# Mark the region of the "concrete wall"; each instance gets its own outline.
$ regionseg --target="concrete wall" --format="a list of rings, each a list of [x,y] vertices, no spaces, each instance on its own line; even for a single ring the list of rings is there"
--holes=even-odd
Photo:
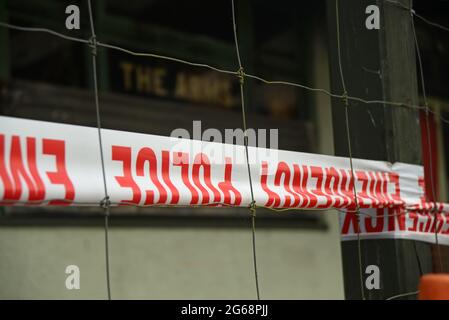
[[[112,298],[120,299],[255,299],[255,292],[251,245],[251,231],[238,228],[208,229],[179,228],[117,227],[110,230],[110,249]],[[0,226],[0,299],[102,299],[106,298],[104,244],[104,232],[101,226],[95,227],[48,227]],[[281,230],[261,229],[257,231],[257,246],[261,296],[265,299],[326,299],[343,298],[338,233],[336,215],[332,213],[327,216],[331,227],[330,231]],[[65,268],[73,263],[80,268],[80,290],[67,290],[65,286]]]

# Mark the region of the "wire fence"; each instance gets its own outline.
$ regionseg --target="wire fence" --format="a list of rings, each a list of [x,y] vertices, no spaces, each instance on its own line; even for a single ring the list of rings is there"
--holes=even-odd
[[[91,49],[93,78],[95,99],[96,115],[100,155],[102,170],[102,174],[105,197],[101,200],[100,205],[104,210],[105,250],[106,275],[108,299],[111,300],[110,276],[109,257],[109,229],[110,203],[107,185],[107,181],[105,169],[101,127],[101,116],[99,100],[97,72],[97,64],[96,60],[97,56],[97,46],[94,22],[92,9],[91,0],[88,0],[88,4],[89,18],[91,30],[91,38],[89,42]]]
[[[336,93],[326,89],[314,87],[295,82],[279,80],[269,80],[257,75],[245,72],[240,53],[234,0],[231,0],[234,41],[239,70],[229,70],[207,64],[149,52],[137,52],[117,45],[98,41],[96,35],[91,0],[87,0],[91,33],[91,37],[86,39],[69,36],[47,28],[31,27],[15,25],[4,21],[0,21],[0,26],[10,29],[28,32],[44,32],[63,39],[88,45],[91,49],[93,78],[97,127],[104,188],[104,198],[96,203],[74,203],[82,205],[100,206],[104,211],[105,254],[107,294],[108,299],[112,299],[111,292],[109,256],[109,227],[110,207],[115,204],[110,201],[107,186],[107,181],[104,162],[102,139],[101,111],[99,97],[97,73],[97,53],[98,47],[119,51],[130,55],[164,60],[200,68],[205,68],[213,71],[238,77],[240,88],[242,122],[244,133],[244,143],[248,174],[248,182],[252,200],[249,207],[251,220],[252,240],[252,251],[256,293],[257,299],[260,299],[259,279],[257,270],[256,221],[256,208],[264,208],[279,212],[290,210],[305,210],[301,208],[283,208],[279,209],[257,205],[254,199],[254,195],[249,162],[247,127],[247,116],[245,106],[245,78],[253,79],[266,84],[286,85],[317,93],[323,94],[331,98],[341,99],[344,103],[348,151],[351,174],[355,176],[354,171],[350,131],[351,125],[349,120],[350,106],[351,102],[357,102],[367,105],[378,105],[389,106],[417,111],[425,111],[427,138],[430,139],[429,119],[431,114],[442,122],[449,124],[449,120],[433,110],[429,105],[427,99],[420,51],[415,29],[414,17],[433,27],[449,32],[449,28],[434,22],[416,13],[413,8],[392,0],[385,0],[386,3],[399,7],[410,12],[412,29],[417,56],[424,103],[423,105],[399,101],[377,100],[368,100],[364,98],[351,95],[347,92],[340,50],[339,0],[335,0],[338,59],[338,70],[343,90],[343,93]],[[360,281],[361,298],[365,300],[365,293],[363,279],[363,267],[360,231],[357,227],[358,266]],[[363,215],[371,216],[370,214],[361,212],[358,202],[358,197],[355,184],[353,184],[353,190],[355,202],[355,213],[358,219]],[[397,294],[386,299],[388,300],[417,295],[418,291]],[[438,239],[437,228],[435,228],[435,239],[438,250],[438,259],[442,271],[442,258]],[[213,203],[208,206],[220,205],[227,207],[233,207],[233,205],[222,203]],[[430,159],[430,176],[433,180],[432,158]],[[436,202],[434,184],[431,180],[432,194]],[[163,205],[142,205],[141,207],[149,207],[153,206],[164,207]],[[337,208],[337,212],[348,212]],[[417,251],[415,250],[418,262],[420,261]],[[433,156],[429,149],[429,157]],[[427,145],[431,147],[429,139]],[[329,209],[315,209],[325,211]],[[437,212],[435,211],[435,220]]]

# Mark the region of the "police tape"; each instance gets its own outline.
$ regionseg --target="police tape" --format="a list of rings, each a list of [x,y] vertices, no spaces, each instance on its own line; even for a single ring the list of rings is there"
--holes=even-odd
[[[248,154],[255,201],[258,206],[274,208],[323,209],[339,209],[344,211],[340,217],[343,241],[358,237],[411,238],[431,242],[435,241],[435,232],[439,235],[440,243],[449,243],[449,212],[447,204],[427,202],[425,194],[423,168],[417,165],[358,159],[353,159],[353,177],[348,158],[254,147],[248,147]],[[244,146],[102,129],[103,152],[108,194],[111,205],[156,206],[250,206],[252,200],[250,190],[246,155]],[[104,190],[98,132],[95,128],[7,117],[1,116],[0,121],[0,205],[53,205],[98,205],[104,197]],[[362,215],[357,217],[353,184],[357,190],[357,202]]]

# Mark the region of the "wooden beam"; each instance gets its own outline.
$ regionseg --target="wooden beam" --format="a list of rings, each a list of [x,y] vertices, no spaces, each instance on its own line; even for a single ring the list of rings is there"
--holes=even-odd
[[[368,30],[365,26],[365,8],[374,1],[364,0],[339,0],[339,13],[342,67],[348,94],[370,100],[404,101],[413,104],[418,104],[415,51],[410,14],[404,9],[379,0],[374,3],[379,6],[381,26],[379,30]],[[359,241],[342,241],[342,256],[346,299],[361,299],[363,293],[367,299],[384,299],[402,293],[416,291],[420,275],[420,262],[424,273],[432,272],[431,244],[418,241],[397,239],[361,239],[360,244],[361,258],[361,266],[359,266]],[[381,104],[367,104],[351,102],[349,109],[349,123],[353,157],[368,159],[421,164],[422,158],[419,118],[418,111]],[[337,43],[336,12],[335,0],[327,0],[330,49],[331,79],[332,92],[342,94],[343,90],[340,77]],[[348,156],[348,146],[344,103],[342,99],[332,99],[335,150],[337,156]],[[366,271],[368,265],[375,265],[379,267],[381,288],[369,290],[365,287]],[[406,7],[410,6],[410,0],[400,0]],[[416,299],[410,296],[405,299]],[[359,267],[362,274],[360,280]]]

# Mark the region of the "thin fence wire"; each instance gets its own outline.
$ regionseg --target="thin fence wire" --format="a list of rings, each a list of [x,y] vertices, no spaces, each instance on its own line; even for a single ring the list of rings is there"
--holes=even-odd
[[[256,247],[256,202],[255,202],[249,157],[248,145],[247,124],[245,104],[244,87],[244,83],[245,79],[243,66],[239,48],[239,44],[237,30],[236,18],[235,5],[234,0],[231,0],[232,10],[232,16],[233,30],[236,52],[237,57],[239,66],[239,75],[238,73],[240,88],[241,107],[242,113],[242,121],[244,136],[244,143],[248,176],[251,198],[251,203],[249,208],[251,215],[252,242],[253,262],[257,299],[260,300],[259,280],[258,275]]]
[[[352,148],[351,139],[350,129],[349,110],[349,102],[347,98],[346,98],[348,94],[342,65],[340,41],[340,25],[339,0],[335,0],[336,23],[337,45],[338,66],[339,70],[341,83],[343,91],[343,100],[345,107],[345,124],[347,137],[347,141],[349,160],[352,180],[355,176],[353,164]],[[360,234],[360,217],[359,213],[360,209],[358,200],[358,196],[356,187],[356,183],[352,183],[353,191],[357,215],[358,224],[356,228],[357,236],[358,262],[360,289],[362,299],[365,300],[365,294],[363,278],[363,271],[362,254]]]
[[[416,31],[414,20],[414,11],[410,7],[410,11],[412,30],[419,69],[421,88],[421,92],[424,100],[425,110],[425,122],[427,142],[427,150],[429,157],[429,180],[431,187],[432,201],[437,201],[436,192],[434,182],[434,178],[433,157],[431,136],[430,127],[430,110],[427,99],[426,88],[423,67],[420,50],[419,44],[417,36]],[[440,272],[443,272],[443,265],[442,261],[441,248],[439,242],[437,228],[435,228],[435,243],[437,247],[437,251],[439,264],[440,268]],[[437,222],[437,211],[435,206],[434,210],[434,218]]]
[[[429,20],[421,15],[417,14],[415,10],[411,7],[409,7],[397,1],[391,0],[383,0],[387,3],[390,4],[395,5],[404,9],[411,12],[412,15],[421,20],[430,26],[438,28],[444,31],[449,32],[449,28],[438,23]]]
[[[88,7],[91,32],[91,37],[90,44],[91,48],[92,64],[94,91],[96,112],[96,116],[98,135],[102,173],[104,192],[105,195],[103,200],[101,200],[100,205],[104,210],[104,224],[105,246],[106,281],[107,289],[107,294],[108,300],[111,300],[110,272],[109,257],[109,225],[110,207],[110,203],[107,185],[107,179],[104,160],[101,126],[101,114],[100,109],[98,88],[97,73],[97,66],[96,62],[97,54],[97,46],[94,22],[92,9],[91,0],[88,0]]]
[[[266,84],[272,84],[292,86],[313,92],[321,93],[333,98],[343,99],[345,103],[346,125],[348,136],[348,145],[351,170],[353,176],[352,156],[348,108],[350,101],[366,104],[377,104],[422,111],[426,111],[426,119],[431,113],[444,123],[449,124],[449,120],[433,110],[428,106],[426,97],[423,105],[417,105],[404,102],[381,100],[369,100],[359,97],[348,95],[346,91],[340,55],[339,59],[339,67],[343,88],[343,94],[337,94],[323,88],[317,88],[295,82],[279,80],[269,80],[257,75],[246,73],[242,65],[239,49],[235,17],[234,0],[232,0],[232,14],[236,52],[239,65],[239,69],[235,71],[229,70],[203,63],[194,62],[170,56],[146,52],[137,52],[117,45],[100,42],[96,38],[94,27],[94,22],[90,0],[88,0],[89,16],[92,35],[90,39],[85,39],[69,36],[51,29],[45,28],[21,26],[0,21],[0,26],[19,31],[48,33],[66,40],[76,42],[90,46],[92,50],[92,65],[94,76],[94,85],[98,132],[103,174],[103,178],[105,193],[105,198],[101,200],[100,204],[105,210],[105,236],[108,298],[111,299],[109,272],[109,257],[108,228],[109,206],[114,205],[123,205],[123,203],[112,203],[109,199],[106,182],[101,135],[101,118],[98,97],[98,93],[96,65],[96,55],[98,47],[124,52],[131,55],[165,60],[200,68],[204,68],[214,71],[239,77],[242,109],[243,124],[246,134],[246,116],[244,96],[244,79],[248,78],[256,80]],[[255,244],[255,208],[265,208],[278,212],[290,210],[314,210],[313,208],[272,208],[255,204],[249,162],[247,161],[252,200],[250,207],[252,214],[253,256],[257,295],[259,300],[259,290]],[[413,9],[393,0],[385,0],[385,2],[401,7],[406,10],[410,11],[412,15],[427,24],[445,31],[449,32],[449,28],[428,19],[416,13]],[[400,294],[387,299],[394,299],[419,293],[419,291]],[[358,218],[362,215],[372,215],[361,212],[357,204],[355,213]],[[213,203],[208,206],[216,206],[233,207],[232,205],[221,203]],[[361,268],[360,235],[358,232],[359,242],[359,269]],[[137,205],[137,207],[165,207],[162,205]],[[413,30],[415,38],[417,51],[419,57],[419,49],[413,23]],[[98,202],[90,203],[75,203],[82,205],[94,205],[98,206]],[[247,139],[245,139],[246,154],[248,161]],[[357,203],[357,192],[354,185],[354,195]],[[419,60],[421,77],[423,78],[421,62]],[[338,0],[336,0],[337,12],[337,23],[338,21]],[[326,211],[330,208],[315,209],[315,210]],[[423,91],[425,96],[425,86],[422,79]],[[339,26],[337,26],[337,33],[339,39]],[[338,212],[348,212],[337,208]],[[364,299],[364,292],[362,283],[362,296]],[[402,215],[402,212],[394,215]],[[441,253],[439,255],[441,264]],[[436,242],[438,240],[436,232]]]
[[[101,47],[126,53],[135,56],[147,57],[152,58],[171,61],[200,68],[206,68],[218,72],[231,75],[239,75],[239,70],[229,70],[208,64],[189,61],[170,56],[147,52],[137,52],[117,45],[105,43],[97,40],[97,47]],[[269,80],[261,76],[250,74],[243,71],[243,76],[247,78],[251,78],[262,82],[266,84],[277,84],[291,86],[314,92],[318,92],[326,95],[332,98],[346,98],[341,94],[337,94],[323,88],[318,88],[291,81],[275,80]],[[85,44],[90,45],[90,40],[68,36],[50,29],[46,28],[28,27],[16,25],[0,21],[0,26],[12,29],[33,32],[41,32],[48,33],[61,38]],[[346,97],[350,101],[359,102],[365,104],[371,104],[388,105],[401,108],[420,110],[424,110],[427,108],[422,105],[411,104],[407,102],[383,100],[369,100],[359,97],[348,95]],[[431,109],[428,111],[434,115],[440,120],[445,123],[449,124],[449,119]]]
[[[331,210],[335,210],[341,213],[349,213],[362,216],[373,217],[373,212],[364,212],[364,210],[393,209],[397,208],[396,213],[383,214],[382,216],[386,218],[391,217],[399,217],[408,214],[417,214],[421,213],[425,215],[427,212],[431,212],[431,210],[418,209],[413,207],[400,208],[404,211],[399,210],[399,207],[387,206],[376,208],[368,208],[364,209],[360,208],[358,213],[352,205],[348,205],[339,207],[313,208],[314,207],[290,207],[280,208],[254,204],[256,208],[268,210],[279,213],[290,211],[317,212],[325,212]],[[178,204],[174,205],[160,204],[139,204],[129,201],[113,201],[109,200],[109,206],[119,207],[130,206],[138,208],[199,208],[212,207],[235,208],[242,208],[241,206],[222,202],[213,202],[206,204]],[[25,206],[29,205],[38,206],[45,206],[57,202],[68,206],[72,205],[79,206],[98,206],[99,202],[97,201],[83,201],[74,201],[58,198],[53,198],[43,201],[39,200],[29,201],[25,204],[18,204],[18,206]],[[17,200],[2,200],[2,205],[13,205],[17,204]]]
[[[415,291],[404,293],[398,294],[390,297],[385,300],[395,300],[395,299],[407,297],[414,296],[418,295],[420,292],[418,289],[417,291]]]

